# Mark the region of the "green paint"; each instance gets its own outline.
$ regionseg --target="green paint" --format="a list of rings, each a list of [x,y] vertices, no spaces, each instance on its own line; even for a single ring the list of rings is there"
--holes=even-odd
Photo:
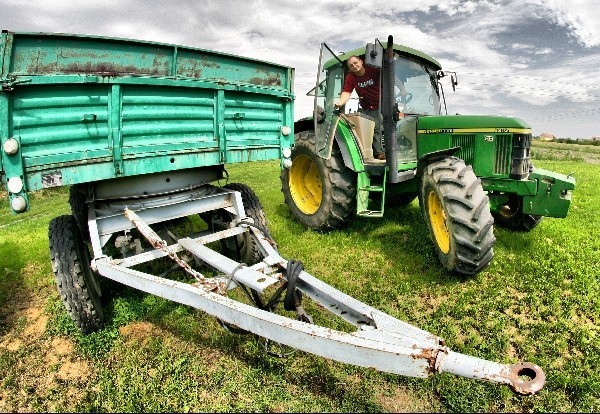
[[[12,157],[2,152],[1,163],[4,180],[14,176],[22,177],[28,192],[51,186],[69,185],[181,169],[199,168],[226,163],[279,159],[283,150],[291,147],[293,139],[293,68],[253,59],[204,50],[158,43],[90,36],[3,32],[0,38],[0,85],[0,137],[2,144],[11,136],[20,141],[20,151]],[[282,130],[286,125],[292,132],[284,137]]]
[[[531,127],[523,120],[511,117],[480,115],[441,115],[440,88],[436,85],[442,74],[439,62],[422,52],[400,45],[394,45],[395,60],[394,79],[396,88],[401,82],[411,96],[401,95],[399,88],[394,90],[398,110],[401,114],[395,134],[398,139],[398,150],[395,164],[398,172],[399,182],[381,184],[395,194],[416,193],[419,188],[418,165],[427,165],[429,158],[438,154],[452,155],[464,160],[481,180],[483,189],[489,193],[491,211],[495,212],[510,199],[510,194],[523,198],[523,213],[555,217],[565,217],[570,203],[570,192],[574,187],[574,179],[549,172],[532,169],[529,154],[531,138]],[[321,52],[326,58],[320,69],[319,89],[315,96],[316,104],[324,108],[327,121],[320,125],[327,125],[335,119],[333,105],[340,95],[341,83],[346,71],[345,62],[352,56],[365,56],[366,46],[338,55],[333,55],[330,48],[323,47]],[[337,127],[337,135],[340,145],[348,149],[347,166],[357,173],[357,213],[368,210],[370,191],[363,190],[373,187],[371,182],[374,176],[380,176],[382,172],[389,173],[388,167],[378,172],[376,165],[365,168],[361,154],[353,136],[343,121]],[[320,157],[328,158],[333,144],[332,134],[324,134],[325,127],[317,125],[317,141]],[[384,77],[382,73],[381,95],[386,97]],[[409,175],[411,171],[416,171],[414,178]]]

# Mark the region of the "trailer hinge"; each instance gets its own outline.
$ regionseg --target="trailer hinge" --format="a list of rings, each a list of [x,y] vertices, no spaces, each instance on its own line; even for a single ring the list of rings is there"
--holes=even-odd
[[[28,83],[32,81],[32,79],[30,78],[18,78],[14,77],[9,79],[2,83],[2,90],[5,92],[10,92],[14,90],[14,86],[19,84]]]

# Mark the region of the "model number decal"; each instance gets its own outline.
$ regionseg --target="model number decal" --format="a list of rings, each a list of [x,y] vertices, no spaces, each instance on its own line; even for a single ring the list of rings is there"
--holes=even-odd
[[[509,129],[510,128],[496,128],[495,127],[494,132],[502,133],[506,133],[510,132]]]
[[[448,133],[453,133],[454,131],[454,129],[426,129],[425,132],[427,134],[431,134]]]
[[[41,179],[42,181],[42,187],[45,188],[51,188],[61,186],[63,185],[62,176],[62,174],[60,170],[58,171],[53,171],[42,175]]]
[[[487,136],[484,136],[484,141],[491,142],[495,141],[494,140],[494,137],[489,135],[485,135]]]

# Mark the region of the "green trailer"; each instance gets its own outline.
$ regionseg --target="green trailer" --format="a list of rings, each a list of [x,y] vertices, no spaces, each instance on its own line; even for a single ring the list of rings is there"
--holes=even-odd
[[[277,159],[288,162],[293,142],[293,69],[282,65],[188,47],[120,39],[63,34],[17,33],[3,31],[0,40],[0,119],[1,173],[12,209],[16,214],[29,210],[28,192],[51,187],[70,186],[71,214],[53,218],[49,225],[49,250],[58,291],[72,320],[85,333],[101,329],[105,321],[100,300],[103,277],[212,314],[228,331],[252,333],[262,338],[265,345],[289,346],[335,360],[401,375],[424,377],[443,372],[505,384],[519,394],[532,394],[544,387],[545,373],[533,363],[501,364],[450,351],[443,339],[396,319],[338,291],[305,272],[300,261],[282,259],[269,233],[262,206],[252,189],[240,183],[217,185],[226,175],[225,164]],[[302,305],[303,296],[357,328],[352,332],[341,332],[315,324]],[[187,218],[204,221],[204,226],[180,226]]]
[[[125,177],[194,169],[198,167],[215,167],[216,174],[225,163],[279,159],[283,150],[290,147],[293,140],[293,68],[204,50],[163,44],[84,36],[11,33],[4,31],[2,35],[0,55],[1,62],[0,127],[3,149],[1,158],[3,179],[9,185],[11,206],[16,213],[26,211],[29,207],[27,192],[55,186],[82,184]]]

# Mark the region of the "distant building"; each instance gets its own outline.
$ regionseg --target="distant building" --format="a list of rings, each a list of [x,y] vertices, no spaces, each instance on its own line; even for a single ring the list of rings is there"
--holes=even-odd
[[[550,133],[542,133],[539,138],[540,138],[541,141],[551,141],[556,138],[555,135],[554,135]]]

